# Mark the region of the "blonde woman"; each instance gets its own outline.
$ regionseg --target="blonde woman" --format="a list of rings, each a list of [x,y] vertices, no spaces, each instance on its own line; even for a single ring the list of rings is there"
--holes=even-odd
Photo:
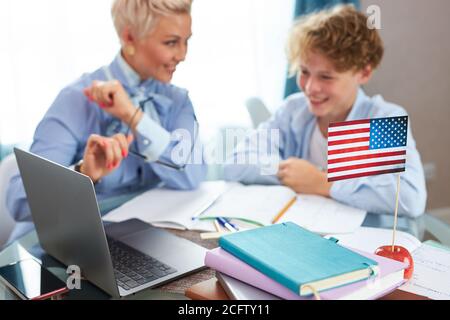
[[[333,9],[312,14],[301,19],[292,27],[288,44],[288,56],[292,72],[297,74],[297,83],[303,92],[290,95],[272,118],[260,126],[259,131],[279,130],[280,141],[266,144],[279,146],[275,154],[282,159],[274,175],[261,175],[263,165],[230,165],[225,168],[226,179],[252,183],[283,184],[297,192],[326,196],[373,213],[393,214],[394,210],[396,183],[395,175],[374,176],[329,183],[326,175],[327,159],[327,130],[329,123],[360,119],[389,117],[406,115],[406,111],[400,106],[387,102],[380,96],[369,97],[360,87],[369,81],[374,71],[381,62],[384,50],[382,41],[376,29],[368,29],[367,24],[367,17],[352,6],[339,6]],[[410,130],[408,130],[408,138],[406,171],[401,176],[401,195],[398,213],[414,217],[420,215],[424,212],[427,196],[423,169],[420,157]],[[232,155],[236,159],[253,159],[261,152],[249,143],[256,140],[250,138]]]
[[[74,166],[75,170],[87,175],[93,180],[99,200],[106,204],[108,199],[112,199],[111,206],[117,205],[139,192],[161,185],[175,189],[194,189],[205,178],[207,168],[201,157],[190,157],[201,153],[201,146],[197,140],[198,128],[193,108],[186,90],[173,86],[170,82],[178,64],[185,59],[191,34],[191,0],[115,0],[112,7],[112,18],[121,43],[121,50],[110,64],[84,75],[61,91],[37,127],[31,148],[32,152],[66,166]],[[7,198],[7,206],[15,220],[20,221],[12,239],[32,228],[30,212],[20,175],[16,175],[10,182]]]

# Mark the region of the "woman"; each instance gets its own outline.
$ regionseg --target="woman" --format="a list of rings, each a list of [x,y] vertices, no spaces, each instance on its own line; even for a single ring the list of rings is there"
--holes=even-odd
[[[169,84],[177,65],[185,59],[188,41],[191,35],[191,19],[190,12],[192,0],[115,0],[112,9],[114,24],[121,42],[121,50],[112,63],[82,77],[62,90],[36,129],[31,152],[66,166],[74,166],[75,170],[87,175],[93,180],[99,201],[104,204],[103,213],[141,192],[159,185],[175,189],[194,189],[205,178],[207,168],[201,156],[194,159],[189,156],[201,154],[201,144],[197,142],[198,128],[193,108],[186,91]],[[7,206],[15,220],[20,222],[10,238],[16,238],[32,228],[30,212],[20,175],[16,175],[11,180],[7,195]],[[176,138],[181,135],[184,139]]]

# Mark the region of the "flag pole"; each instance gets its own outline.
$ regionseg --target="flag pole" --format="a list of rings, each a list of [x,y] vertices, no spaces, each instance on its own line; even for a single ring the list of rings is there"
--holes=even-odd
[[[400,189],[400,174],[397,174],[397,184],[396,201],[394,219],[393,233],[392,244],[392,252],[394,252],[394,248],[396,231],[397,222],[398,212],[399,191]]]

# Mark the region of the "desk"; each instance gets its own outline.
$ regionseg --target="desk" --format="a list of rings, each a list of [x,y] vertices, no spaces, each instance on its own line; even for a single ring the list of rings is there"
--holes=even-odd
[[[440,242],[445,245],[450,246],[450,225],[428,214],[425,214],[419,218],[413,219],[403,217],[399,217],[398,226],[398,230],[404,231],[410,233],[422,241],[429,240],[434,240]],[[184,295],[185,290],[195,284],[213,278],[216,273],[210,269],[206,269],[169,283],[158,288],[145,290],[131,297],[133,299],[170,299],[182,300],[187,299]],[[38,244],[36,233],[33,231],[26,235],[3,250],[0,254],[0,265],[4,265],[15,261],[21,259],[29,257],[30,252],[37,256],[39,253],[40,248]],[[92,285],[83,281],[82,286],[83,290],[72,290],[66,299],[108,299],[108,296]],[[171,232],[181,237],[192,241],[208,249],[217,248],[217,240],[200,240],[200,232],[192,231],[186,231],[167,229]],[[393,221],[393,217],[373,214],[368,214],[362,226],[386,228],[392,228]],[[60,278],[64,280],[66,276],[65,270],[61,265],[51,258],[47,256],[42,262],[44,266]],[[17,299],[17,297],[0,283],[0,299]]]

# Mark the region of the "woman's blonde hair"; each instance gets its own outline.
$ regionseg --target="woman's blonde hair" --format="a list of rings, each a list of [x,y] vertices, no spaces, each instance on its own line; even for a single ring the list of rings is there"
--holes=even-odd
[[[125,27],[129,27],[133,35],[138,38],[141,38],[145,36],[151,31],[154,26],[158,16],[162,15],[179,14],[185,13],[190,14],[191,10],[192,0],[115,0],[112,6],[111,13],[116,31],[120,38]]]
[[[358,71],[369,65],[374,69],[378,66],[382,59],[384,51],[383,43],[376,29],[367,27],[367,16],[357,10],[351,5],[340,5],[333,8],[308,15],[298,20],[293,26],[290,33],[287,46],[287,54],[290,66],[290,74],[293,75],[299,70],[301,61],[304,61],[311,52],[322,54],[330,60],[338,72],[343,72],[351,70]]]

